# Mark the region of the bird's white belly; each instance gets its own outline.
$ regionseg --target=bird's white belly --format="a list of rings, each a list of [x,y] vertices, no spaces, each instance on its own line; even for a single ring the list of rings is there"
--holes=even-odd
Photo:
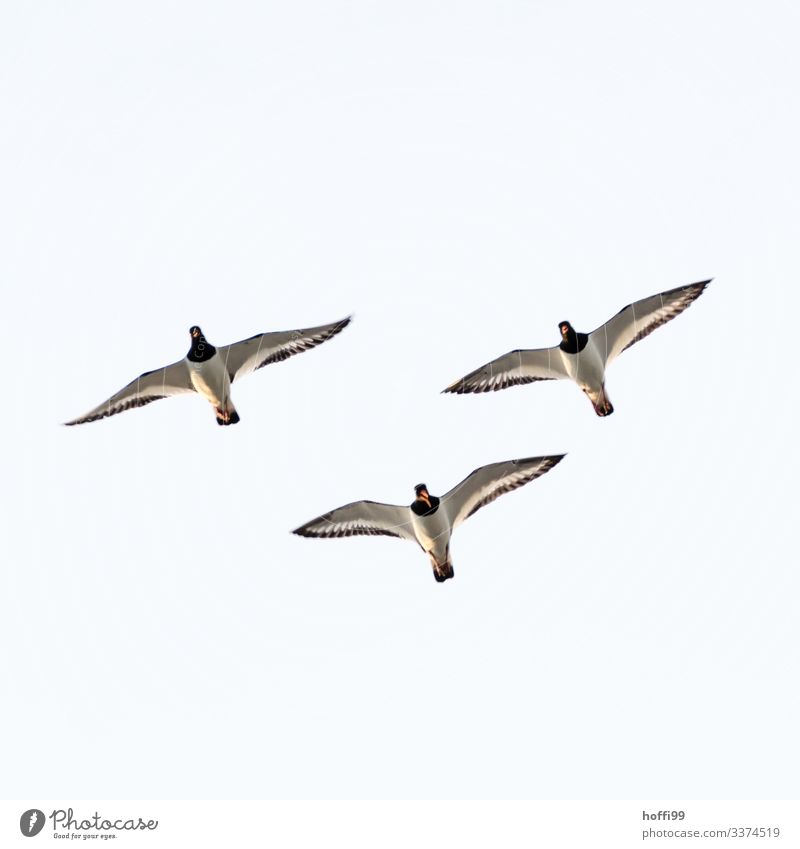
[[[576,354],[561,353],[568,375],[583,389],[597,390],[602,387],[604,379],[604,362],[593,340],[591,338],[585,348]]]
[[[224,365],[219,356],[215,356],[209,362],[197,363],[189,362],[188,365],[192,384],[196,390],[200,394],[216,407],[223,407],[229,398],[230,380]]]
[[[416,538],[425,551],[434,554],[439,561],[445,559],[451,533],[451,528],[441,504],[435,514],[428,516],[418,516],[412,513],[412,525]]]

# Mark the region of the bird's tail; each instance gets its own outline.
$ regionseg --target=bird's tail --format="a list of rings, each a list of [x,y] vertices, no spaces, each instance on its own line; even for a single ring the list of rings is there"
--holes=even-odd
[[[238,413],[232,404],[228,404],[223,410],[216,409],[216,418],[218,425],[225,426],[235,424],[239,422],[240,418]]]
[[[435,580],[440,583],[445,581],[454,577],[454,571],[448,548],[444,562],[438,562],[435,557],[431,554],[430,558]]]
[[[614,408],[607,396],[604,385],[603,385],[598,392],[589,394],[589,396],[593,404],[596,414],[601,417],[605,417],[612,414],[614,412]]]

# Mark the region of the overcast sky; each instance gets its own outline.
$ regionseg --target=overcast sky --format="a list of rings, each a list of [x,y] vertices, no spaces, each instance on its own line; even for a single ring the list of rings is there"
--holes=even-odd
[[[0,16],[0,267],[5,387],[0,624],[3,694],[1,796],[16,798],[508,797],[513,798],[792,798],[800,792],[798,769],[797,368],[798,279],[800,11],[790,2],[224,3],[6,3]],[[475,397],[438,394],[451,381],[509,349],[557,344],[559,320],[588,332],[634,299],[711,277],[716,279],[688,311],[618,358],[606,380],[615,415],[601,420],[574,384],[553,381]],[[438,586],[420,549],[392,538],[303,540],[288,531],[329,509],[359,498],[409,504],[420,480],[440,495],[477,466],[504,459],[563,452],[569,457],[549,474],[477,513],[453,537],[454,580]],[[241,424],[222,429],[201,397],[167,400],[83,427],[62,428],[141,373],[183,357],[195,322],[214,344],[338,319],[352,312],[353,324],[329,344],[253,374],[233,388]]]

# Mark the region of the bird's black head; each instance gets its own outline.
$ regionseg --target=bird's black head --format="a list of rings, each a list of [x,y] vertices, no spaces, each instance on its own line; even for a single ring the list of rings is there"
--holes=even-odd
[[[423,482],[415,487],[416,501],[418,502],[422,502],[427,505],[428,509],[432,507],[431,497],[426,486]]]
[[[206,361],[216,354],[216,348],[212,345],[208,343],[199,326],[195,325],[190,328],[191,344],[190,350],[187,357],[190,362],[202,362]]]
[[[588,334],[576,332],[568,321],[563,321],[559,323],[559,328],[562,338],[562,340],[559,346],[562,351],[572,354],[576,354],[583,350],[588,342],[589,338]]]
[[[439,498],[430,494],[425,483],[416,485],[415,490],[416,497],[411,506],[412,511],[419,516],[428,515],[434,512],[438,508],[439,502]]]

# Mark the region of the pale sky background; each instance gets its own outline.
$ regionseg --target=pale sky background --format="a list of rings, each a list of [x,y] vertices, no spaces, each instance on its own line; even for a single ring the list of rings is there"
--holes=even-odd
[[[792,798],[800,792],[796,339],[799,303],[800,10],[791,2],[202,3],[5,3],[0,14],[0,270],[5,398],[0,613],[2,704],[0,796],[53,798],[488,797],[505,798]],[[465,398],[437,394],[447,383],[512,348],[557,344],[559,320],[588,332],[634,299],[713,276],[715,281],[688,311],[616,360],[606,382],[616,413],[602,421],[575,385],[560,381]],[[485,462],[564,451],[570,455],[550,474],[477,513],[453,537],[454,580],[438,586],[420,549],[390,537],[308,541],[288,531],[322,512],[358,498],[409,504],[420,480],[439,495]],[[183,357],[194,322],[218,345],[265,331],[330,322],[352,312],[355,322],[335,340],[235,384],[241,424],[222,430],[201,398],[171,399],[79,428],[61,428],[141,373]]]

